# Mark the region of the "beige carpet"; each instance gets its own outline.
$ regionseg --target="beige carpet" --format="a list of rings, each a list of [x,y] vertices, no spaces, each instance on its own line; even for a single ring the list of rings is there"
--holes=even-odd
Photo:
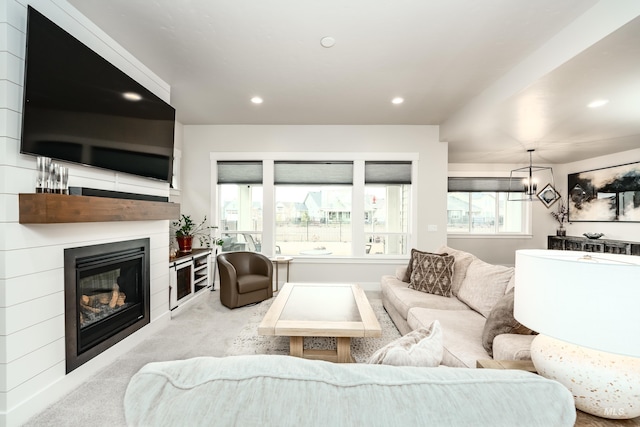
[[[246,325],[235,339],[225,355],[246,355],[261,354],[284,355],[289,354],[289,337],[271,336],[258,335],[258,326],[273,301],[273,299],[262,302],[256,306]],[[382,328],[382,336],[378,338],[351,338],[351,353],[357,363],[365,363],[374,352],[385,345],[401,336],[399,332],[384,309],[380,299],[371,299],[370,303]],[[327,350],[336,348],[335,338],[307,337],[304,341],[305,349]]]
[[[89,380],[42,412],[36,413],[21,427],[116,427],[125,426],[123,403],[124,394],[129,380],[141,367],[150,362],[181,359],[203,356],[223,357],[230,351],[238,351],[238,343],[261,319],[261,310],[267,311],[262,305],[243,307],[231,310],[221,305],[218,292],[206,291],[180,313],[175,313],[168,325],[116,360],[102,372],[98,372]],[[379,293],[367,294],[378,316],[384,334],[390,333],[400,336],[381,306]],[[383,338],[371,340],[371,345],[376,347],[383,345]],[[285,352],[288,352],[288,339]]]

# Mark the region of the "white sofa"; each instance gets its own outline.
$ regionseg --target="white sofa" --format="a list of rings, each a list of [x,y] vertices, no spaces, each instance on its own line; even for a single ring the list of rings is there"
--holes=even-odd
[[[124,402],[126,421],[129,426],[343,426],[516,426],[574,426],[576,414],[572,396],[561,384],[527,372],[511,370],[425,368],[362,364],[337,364],[285,356],[254,355],[219,358],[196,358],[187,360],[149,363],[133,376],[126,391]]]
[[[530,360],[530,345],[534,335],[508,334],[497,335],[493,341],[493,356],[483,347],[482,338],[487,318],[495,304],[514,286],[514,268],[489,264],[466,252],[443,246],[437,252],[450,254],[455,258],[451,285],[452,291],[451,297],[430,294],[409,288],[409,283],[403,281],[406,268],[398,268],[395,275],[386,275],[381,278],[381,289],[383,305],[399,330],[403,335],[418,328],[427,327],[435,320],[439,321],[443,331],[444,351],[442,364],[447,366],[475,368],[477,360],[483,359],[516,360]]]

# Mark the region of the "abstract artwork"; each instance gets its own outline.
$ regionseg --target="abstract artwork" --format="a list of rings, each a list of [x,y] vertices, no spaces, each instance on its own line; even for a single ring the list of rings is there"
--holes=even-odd
[[[640,222],[640,162],[577,173],[568,175],[569,206],[569,222],[583,221],[604,222]]]

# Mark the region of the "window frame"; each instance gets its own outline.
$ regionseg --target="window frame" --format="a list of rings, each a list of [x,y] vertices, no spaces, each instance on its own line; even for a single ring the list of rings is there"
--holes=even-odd
[[[352,227],[352,250],[350,256],[342,256],[332,255],[322,256],[330,259],[343,258],[365,258],[370,259],[374,256],[366,254],[365,241],[364,213],[365,177],[365,161],[402,161],[411,162],[411,187],[410,220],[407,232],[408,247],[415,247],[417,243],[417,228],[418,214],[417,209],[419,154],[414,152],[341,153],[327,152],[210,152],[210,173],[211,193],[210,216],[212,224],[219,225],[220,221],[218,209],[219,199],[217,180],[217,161],[248,161],[262,158],[263,178],[262,182],[263,196],[262,252],[268,256],[273,256],[276,245],[275,240],[275,192],[274,173],[276,161],[296,161],[303,162],[316,161],[320,158],[324,161],[353,161],[352,214],[352,219],[362,217],[363,227]],[[376,258],[399,259],[405,259],[408,255],[375,255]]]

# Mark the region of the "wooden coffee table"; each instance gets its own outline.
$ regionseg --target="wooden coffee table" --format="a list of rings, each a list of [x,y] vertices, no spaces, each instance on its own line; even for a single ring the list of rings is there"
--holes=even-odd
[[[341,363],[354,362],[351,353],[351,337],[381,337],[381,327],[361,287],[357,284],[285,283],[258,328],[258,334],[263,335],[290,336],[290,355],[310,359],[318,359]],[[336,337],[336,350],[320,350],[304,349],[304,337]]]

